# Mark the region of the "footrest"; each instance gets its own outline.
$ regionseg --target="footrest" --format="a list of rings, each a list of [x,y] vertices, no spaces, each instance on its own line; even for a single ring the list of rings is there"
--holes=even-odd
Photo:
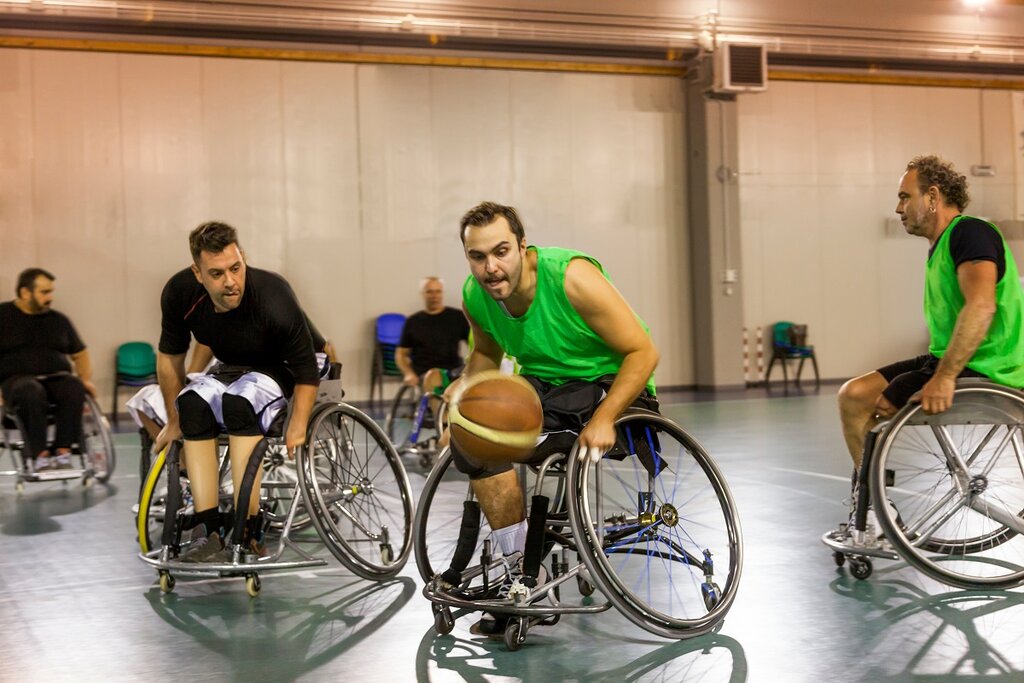
[[[36,481],[34,482],[80,479],[85,475],[85,470],[81,469],[66,469],[62,470],[47,470],[42,472],[38,472],[24,477],[24,481]]]

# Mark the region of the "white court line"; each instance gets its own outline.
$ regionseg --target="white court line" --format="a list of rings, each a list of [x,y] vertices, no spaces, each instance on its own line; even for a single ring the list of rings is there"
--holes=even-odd
[[[770,467],[768,468],[777,471],[788,472],[813,477],[846,482],[849,483],[851,477],[847,476],[833,475],[816,472],[807,471],[788,468],[776,467]]]

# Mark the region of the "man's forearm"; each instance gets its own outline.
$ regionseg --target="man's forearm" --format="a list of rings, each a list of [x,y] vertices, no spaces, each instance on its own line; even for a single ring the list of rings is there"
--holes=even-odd
[[[396,364],[403,374],[404,375],[415,374],[411,363],[409,349],[402,347],[396,348],[395,358]]]
[[[158,354],[157,363],[157,375],[160,388],[164,401],[169,423],[178,420],[175,402],[176,398],[183,388],[185,379],[184,366],[184,353],[180,356],[169,356],[162,354]]]
[[[306,384],[296,384],[293,397],[291,421],[304,426],[308,424],[311,413],[316,399],[318,386]]]
[[[649,348],[643,349],[627,354],[623,360],[621,367],[606,396],[595,411],[595,416],[607,417],[615,419],[631,404],[644,389],[658,362],[658,351],[651,345]]]
[[[936,370],[936,375],[954,378],[960,374],[973,356],[979,345],[983,342],[991,324],[995,311],[994,307],[968,302],[961,310],[958,316],[950,342]]]
[[[74,363],[76,374],[82,382],[91,382],[92,370],[91,360],[87,350],[84,350],[79,353],[71,356],[72,362]]]

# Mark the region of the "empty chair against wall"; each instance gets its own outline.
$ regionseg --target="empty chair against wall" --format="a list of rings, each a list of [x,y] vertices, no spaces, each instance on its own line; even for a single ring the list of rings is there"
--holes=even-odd
[[[136,342],[123,343],[117,348],[116,359],[115,378],[113,392],[112,419],[116,430],[118,421],[118,391],[120,386],[140,387],[157,383],[156,366],[156,356],[152,345],[146,342]]]
[[[795,377],[795,384],[799,388],[801,374],[805,361],[809,358],[812,363],[815,379],[815,389],[820,388],[820,380],[814,346],[806,344],[807,334],[807,326],[795,324],[787,321],[781,321],[773,324],[772,353],[765,376],[765,386],[770,388],[770,376],[775,363],[778,359],[782,367],[784,383],[784,390],[788,392],[788,378],[787,360],[799,360]]]
[[[404,315],[397,313],[384,313],[377,317],[374,327],[374,355],[371,367],[370,404],[372,412],[376,402],[376,406],[382,406],[384,398],[383,389],[385,378],[390,377],[401,379],[403,374],[395,360],[396,349],[400,341],[405,319]]]

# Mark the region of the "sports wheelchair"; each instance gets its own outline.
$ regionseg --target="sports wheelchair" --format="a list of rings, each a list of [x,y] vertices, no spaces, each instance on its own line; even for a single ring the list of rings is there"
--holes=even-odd
[[[72,445],[72,463],[79,465],[70,469],[58,469],[30,473],[24,451],[25,447],[21,422],[16,413],[0,404],[0,460],[5,453],[10,457],[12,469],[0,470],[0,476],[14,476],[16,480],[15,487],[18,494],[23,493],[26,482],[62,481],[65,485],[69,480],[81,479],[83,486],[95,481],[106,483],[112,474],[116,464],[116,456],[109,424],[93,397],[86,394],[83,407],[82,424],[79,442]],[[52,423],[48,427],[48,439],[52,437]]]
[[[423,469],[430,469],[433,465],[439,450],[438,443],[443,429],[438,423],[444,424],[447,403],[441,395],[434,395],[440,403],[440,419],[436,421],[429,404],[431,395],[426,393],[420,388],[403,384],[397,393],[385,420],[384,429],[392,443],[401,455],[414,455]]]
[[[415,513],[415,559],[425,586],[422,593],[432,604],[435,631],[443,635],[452,631],[456,616],[473,610],[512,617],[503,635],[508,650],[519,650],[531,626],[556,624],[562,614],[600,613],[614,607],[633,623],[656,635],[678,639],[704,634],[720,625],[736,596],[742,567],[742,536],[734,501],[719,469],[699,443],[669,419],[644,409],[630,409],[617,420],[618,444],[596,464],[579,459],[577,444],[567,453],[555,453],[531,468],[537,475],[530,507],[522,581],[514,582],[507,601],[491,597],[504,572],[495,579],[494,572],[503,566],[500,550],[491,542],[491,531],[464,476],[454,470],[451,450],[445,447],[429,474]],[[562,593],[572,582],[581,598],[562,601]],[[551,579],[538,585],[542,563]],[[597,590],[604,599],[590,597]]]
[[[394,577],[404,566],[412,550],[412,495],[407,475],[399,457],[379,426],[364,413],[341,401],[340,379],[324,380],[308,426],[305,445],[298,449],[294,466],[287,459],[281,436],[263,438],[252,452],[240,485],[238,500],[249,501],[258,471],[262,468],[266,475],[261,483],[261,509],[269,552],[264,558],[248,551],[243,545],[243,533],[249,507],[242,505],[233,511],[230,470],[223,457],[221,465],[221,506],[228,509],[233,522],[226,541],[227,559],[207,562],[182,562],[179,558],[189,547],[182,537],[190,510],[184,505],[179,463],[180,442],[176,442],[158,456],[144,486],[137,517],[141,560],[158,570],[160,589],[167,594],[175,588],[175,576],[244,576],[250,597],[260,593],[262,572],[326,566],[327,560],[314,554],[311,544],[326,546],[330,553],[352,572],[371,581]],[[146,491],[156,494],[147,500]]]
[[[868,433],[853,502],[852,522],[824,534],[821,541],[831,549],[838,567],[848,562],[852,576],[866,580],[873,572],[872,557],[904,561],[937,581],[965,589],[1004,589],[1024,585],[1024,527],[1024,393],[983,379],[959,379],[951,408],[938,415],[926,415],[919,404],[910,404]],[[870,502],[881,529],[873,530],[865,523]]]

